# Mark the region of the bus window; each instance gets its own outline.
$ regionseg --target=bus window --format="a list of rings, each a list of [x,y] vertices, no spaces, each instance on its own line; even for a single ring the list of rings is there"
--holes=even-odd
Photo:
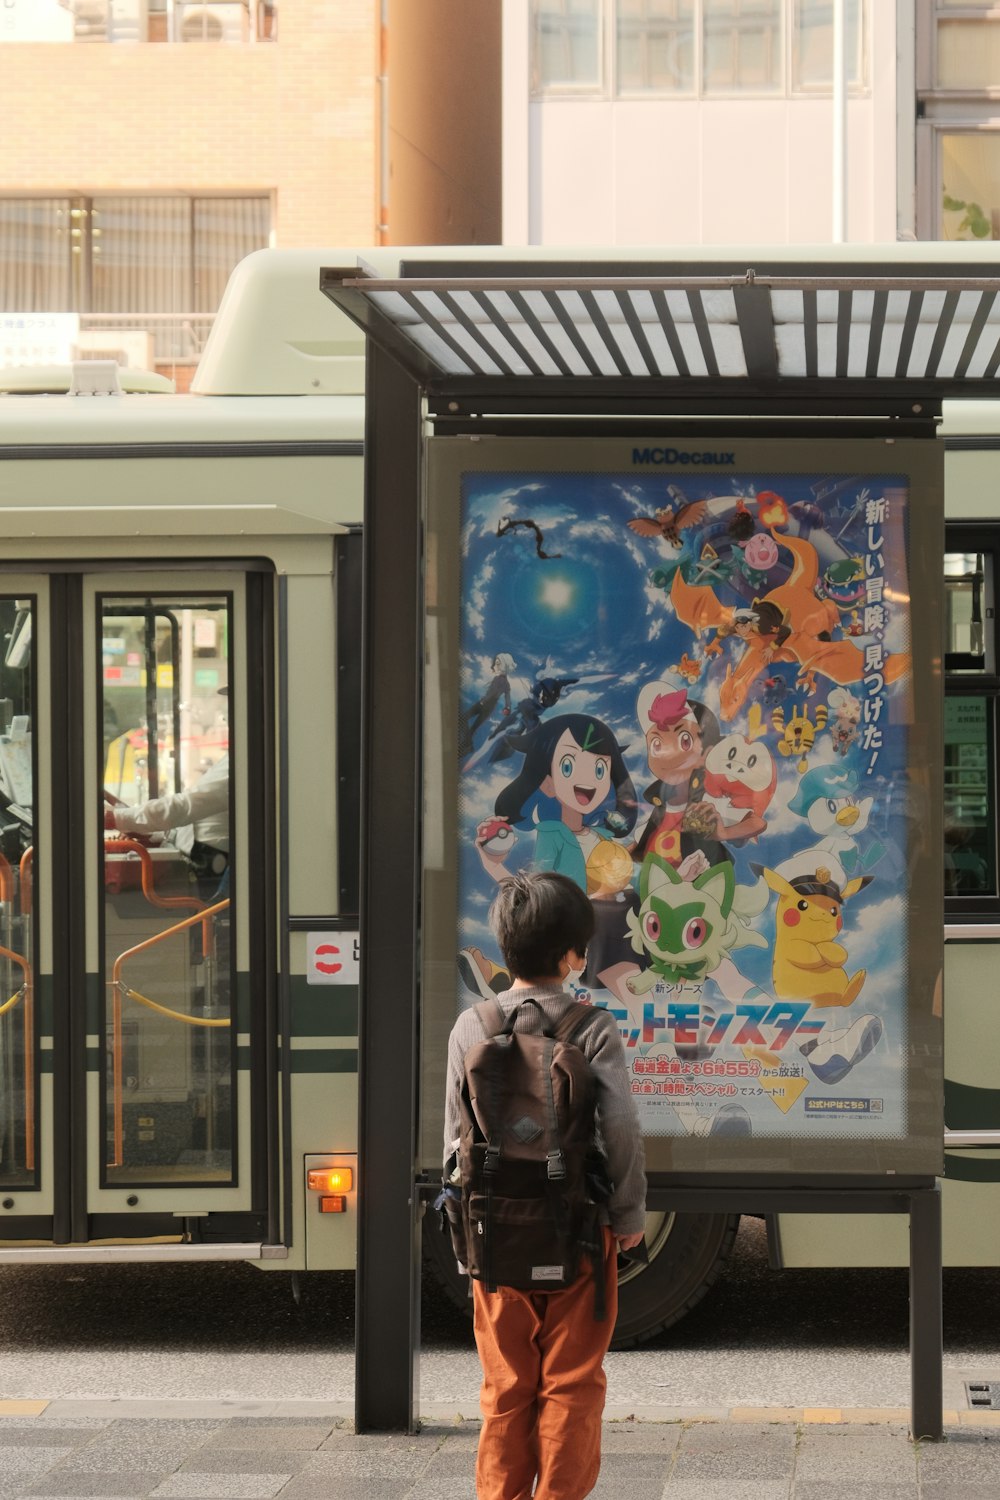
[[[949,920],[977,917],[994,921],[1000,913],[1000,877],[998,873],[996,774],[996,709],[1000,684],[996,676],[994,588],[995,545],[988,528],[960,528],[950,530],[945,557],[945,644],[946,690],[944,725],[944,859],[945,893]]]
[[[230,801],[230,602],[226,596],[102,600],[102,718],[105,749],[104,943],[107,1055],[105,1088],[109,1183],[231,1182],[234,1174],[232,1063],[230,862],[234,857]]]
[[[947,552],[945,556],[946,646],[946,667],[949,672],[978,672],[992,675],[995,671],[994,644],[992,635],[993,613],[992,555],[980,551],[970,552]]]

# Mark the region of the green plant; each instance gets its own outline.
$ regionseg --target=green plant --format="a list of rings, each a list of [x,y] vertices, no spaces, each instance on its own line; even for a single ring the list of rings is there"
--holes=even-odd
[[[945,211],[965,213],[957,228],[957,237],[961,238],[965,232],[977,239],[990,238],[992,233],[991,223],[978,203],[955,199],[945,192],[943,196],[943,207]]]

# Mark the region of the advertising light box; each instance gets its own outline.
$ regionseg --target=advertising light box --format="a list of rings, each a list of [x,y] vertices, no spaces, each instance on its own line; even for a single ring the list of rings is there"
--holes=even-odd
[[[506,989],[510,981],[486,918],[498,882],[513,870],[561,870],[593,903],[596,930],[583,971],[569,976],[576,998],[612,1013],[622,1038],[651,1171],[858,1174],[930,1173],[941,1169],[940,983],[942,924],[939,804],[941,491],[938,445],[922,440],[773,441],[684,435],[669,439],[432,439],[429,446],[425,551],[424,1066],[428,1089],[438,1085],[431,1054],[459,1010]]]

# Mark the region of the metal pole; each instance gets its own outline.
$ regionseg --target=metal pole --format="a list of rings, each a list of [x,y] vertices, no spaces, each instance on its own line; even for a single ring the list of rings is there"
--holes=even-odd
[[[363,633],[364,691],[362,709],[359,1079],[359,1160],[355,1415],[357,1432],[415,1431],[414,1361],[419,1337],[419,1228],[414,1184],[417,1112],[417,1039],[420,764],[419,664],[420,660],[420,387],[370,339],[367,354]]]
[[[847,104],[845,26],[845,0],[833,0],[833,73],[832,88],[833,110],[833,160],[832,243],[844,243],[846,238],[847,208],[847,163],[846,150]]]
[[[941,1440],[943,1433],[943,1327],[941,1194],[939,1184],[932,1188],[913,1191],[910,1197],[910,1350],[911,1372],[911,1436],[915,1439]]]

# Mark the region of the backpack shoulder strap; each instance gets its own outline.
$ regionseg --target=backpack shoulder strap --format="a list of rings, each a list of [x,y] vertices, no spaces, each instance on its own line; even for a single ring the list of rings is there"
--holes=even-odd
[[[594,1007],[575,1002],[568,1007],[554,1027],[553,1032],[554,1038],[564,1043],[570,1042],[576,1034],[594,1014]]]
[[[475,1010],[485,1033],[487,1039],[491,1039],[500,1033],[506,1024],[507,1018],[498,1000],[480,1002],[475,1006]]]

